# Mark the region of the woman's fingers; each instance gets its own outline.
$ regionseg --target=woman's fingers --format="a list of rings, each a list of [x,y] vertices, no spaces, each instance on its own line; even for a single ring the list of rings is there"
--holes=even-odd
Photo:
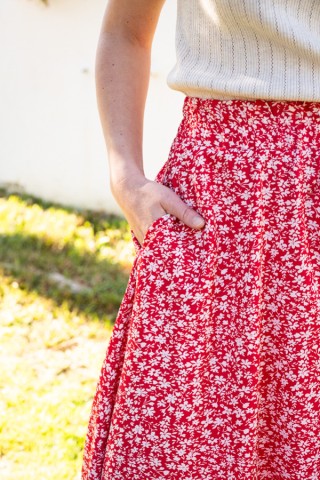
[[[205,224],[205,219],[195,210],[191,207],[186,204],[176,193],[169,189],[168,196],[165,203],[163,201],[164,208],[170,213],[178,218],[187,225],[192,228],[202,228]]]
[[[113,195],[123,211],[126,218],[139,242],[142,243],[149,226],[158,218],[168,213],[179,219],[185,224],[191,228],[201,229],[205,224],[205,219],[194,209],[190,206],[171,188],[159,182],[147,179],[144,175],[136,174],[124,178],[115,182],[112,188]]]

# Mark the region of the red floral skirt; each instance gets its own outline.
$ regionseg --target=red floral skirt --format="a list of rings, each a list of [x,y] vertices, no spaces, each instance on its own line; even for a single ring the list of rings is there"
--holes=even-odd
[[[206,219],[205,228],[193,230],[169,212],[151,223],[141,246],[131,229],[136,254],[130,276],[108,346],[93,402],[83,457],[82,480],[320,480],[320,102],[252,100],[207,100],[186,96],[182,118],[168,158],[154,179],[168,187]]]

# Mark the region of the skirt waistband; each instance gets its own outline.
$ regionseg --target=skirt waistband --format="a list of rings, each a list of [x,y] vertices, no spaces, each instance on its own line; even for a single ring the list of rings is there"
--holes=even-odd
[[[231,100],[213,99],[206,99],[198,97],[194,97],[186,96],[184,100],[183,111],[185,117],[195,114],[209,114],[213,115],[217,112],[227,111],[228,110],[239,111],[252,114],[262,115],[269,115],[274,118],[279,116],[288,114],[291,116],[296,116],[301,118],[305,116],[310,116],[320,117],[320,101],[288,100],[271,100],[263,99],[249,100],[235,99]]]

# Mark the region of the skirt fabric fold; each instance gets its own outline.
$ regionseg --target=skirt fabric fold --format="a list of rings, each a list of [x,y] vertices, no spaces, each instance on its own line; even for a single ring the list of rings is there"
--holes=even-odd
[[[181,122],[167,159],[154,179],[173,190],[183,201],[201,214],[207,222],[201,230],[190,228],[170,212],[155,220],[149,227],[141,246],[131,229],[136,255],[107,349],[93,401],[84,450],[81,480],[320,480],[320,102],[253,100],[208,100],[186,96]]]

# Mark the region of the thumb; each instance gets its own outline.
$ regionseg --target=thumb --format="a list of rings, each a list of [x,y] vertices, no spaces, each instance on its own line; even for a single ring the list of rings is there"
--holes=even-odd
[[[205,224],[205,219],[191,207],[186,204],[177,194],[175,194],[171,206],[170,211],[184,223],[192,228],[202,228]]]

